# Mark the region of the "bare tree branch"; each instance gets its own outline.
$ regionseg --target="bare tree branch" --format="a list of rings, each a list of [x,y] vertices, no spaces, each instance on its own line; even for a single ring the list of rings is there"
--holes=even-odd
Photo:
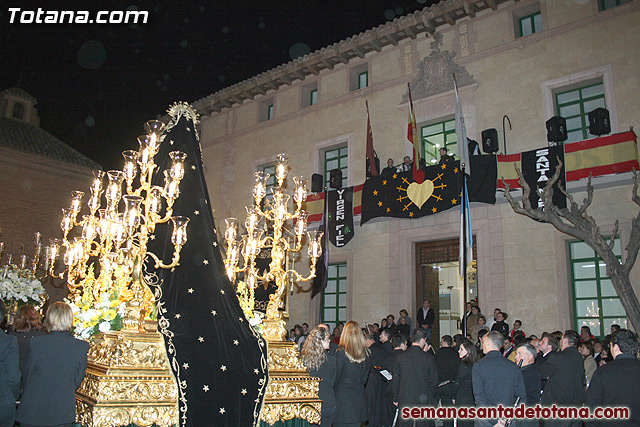
[[[521,203],[517,203],[513,198],[510,187],[502,177],[506,192],[505,196],[515,213],[527,216],[536,220],[549,223],[561,232],[581,240],[588,244],[600,257],[606,264],[607,274],[610,278],[631,323],[636,330],[640,330],[640,304],[631,285],[629,275],[640,251],[640,213],[633,219],[629,241],[626,249],[627,255],[623,264],[612,251],[619,232],[619,221],[615,222],[613,233],[608,240],[603,236],[595,219],[587,213],[587,209],[592,205],[594,190],[591,181],[591,173],[587,182],[587,195],[580,206],[574,198],[558,181],[562,172],[562,161],[559,159],[553,176],[539,192],[543,207],[534,208],[529,198],[532,190],[519,168],[515,168],[519,178],[519,183],[523,191],[523,198]],[[554,186],[567,198],[568,208],[560,208],[553,204]],[[638,173],[634,170],[632,201],[640,207],[640,197],[638,193]]]

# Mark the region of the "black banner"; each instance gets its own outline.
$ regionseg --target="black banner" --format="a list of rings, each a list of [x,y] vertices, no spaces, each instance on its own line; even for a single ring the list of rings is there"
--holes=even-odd
[[[559,145],[523,152],[521,156],[522,172],[525,180],[531,189],[529,199],[533,208],[543,207],[543,202],[537,190],[544,188],[555,172],[559,159],[563,164],[558,182],[554,185],[553,204],[559,208],[566,208],[566,197],[562,194],[558,188],[558,184],[566,188],[565,166],[564,155],[564,145]]]
[[[353,218],[353,187],[343,188],[344,189],[330,191],[327,195],[328,199],[328,224],[329,238],[332,244],[336,247],[343,247],[351,240],[354,235]]]

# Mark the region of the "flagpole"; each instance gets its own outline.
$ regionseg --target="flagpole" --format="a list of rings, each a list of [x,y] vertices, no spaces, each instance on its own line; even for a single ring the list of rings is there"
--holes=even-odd
[[[463,335],[466,340],[467,332],[467,322],[464,316],[466,315],[466,305],[468,284],[467,273],[467,252],[466,248],[467,244],[467,225],[466,198],[467,198],[465,164],[461,163],[462,179],[463,180],[462,187],[462,204],[463,220],[462,218],[463,226],[463,243],[464,247],[463,254],[463,301],[464,305],[463,314]]]

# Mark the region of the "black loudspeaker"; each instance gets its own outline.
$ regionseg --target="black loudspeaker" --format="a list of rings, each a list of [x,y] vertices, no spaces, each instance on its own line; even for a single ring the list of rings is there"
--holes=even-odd
[[[313,174],[312,177],[312,184],[311,191],[314,193],[319,193],[324,191],[323,180],[323,176],[320,174]]]
[[[474,140],[467,138],[468,148],[469,155],[480,155],[480,151],[478,143]]]
[[[342,187],[342,170],[340,169],[334,169],[330,171],[330,181],[329,183],[331,188],[336,189],[341,189]]]
[[[486,154],[490,154],[498,152],[499,148],[498,143],[498,136],[497,129],[493,128],[483,130],[481,134],[482,138],[482,144],[483,150]]]
[[[592,111],[588,113],[589,125],[589,133],[598,136],[603,135],[611,133],[610,118],[609,111],[604,108],[597,108]]]
[[[566,126],[566,119],[559,116],[555,116],[546,121],[547,135],[548,142],[560,143],[566,141],[568,138]]]

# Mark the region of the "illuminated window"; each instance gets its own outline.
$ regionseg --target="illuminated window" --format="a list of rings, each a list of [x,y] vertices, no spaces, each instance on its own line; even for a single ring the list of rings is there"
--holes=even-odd
[[[605,263],[595,252],[592,248],[582,241],[569,242],[571,276],[575,324],[575,330],[580,331],[581,326],[589,326],[593,335],[603,338],[610,333],[610,324],[617,324],[624,328],[628,327],[626,313],[615,290],[611,281],[607,276]],[[614,245],[614,254],[621,260],[620,238],[617,238]]]
[[[452,119],[432,124],[420,126],[422,143],[421,147],[422,151],[422,155],[427,165],[437,163],[440,157],[439,152],[439,148],[447,148],[449,154],[452,155],[456,153],[457,147],[457,135],[455,131],[455,119]]]

